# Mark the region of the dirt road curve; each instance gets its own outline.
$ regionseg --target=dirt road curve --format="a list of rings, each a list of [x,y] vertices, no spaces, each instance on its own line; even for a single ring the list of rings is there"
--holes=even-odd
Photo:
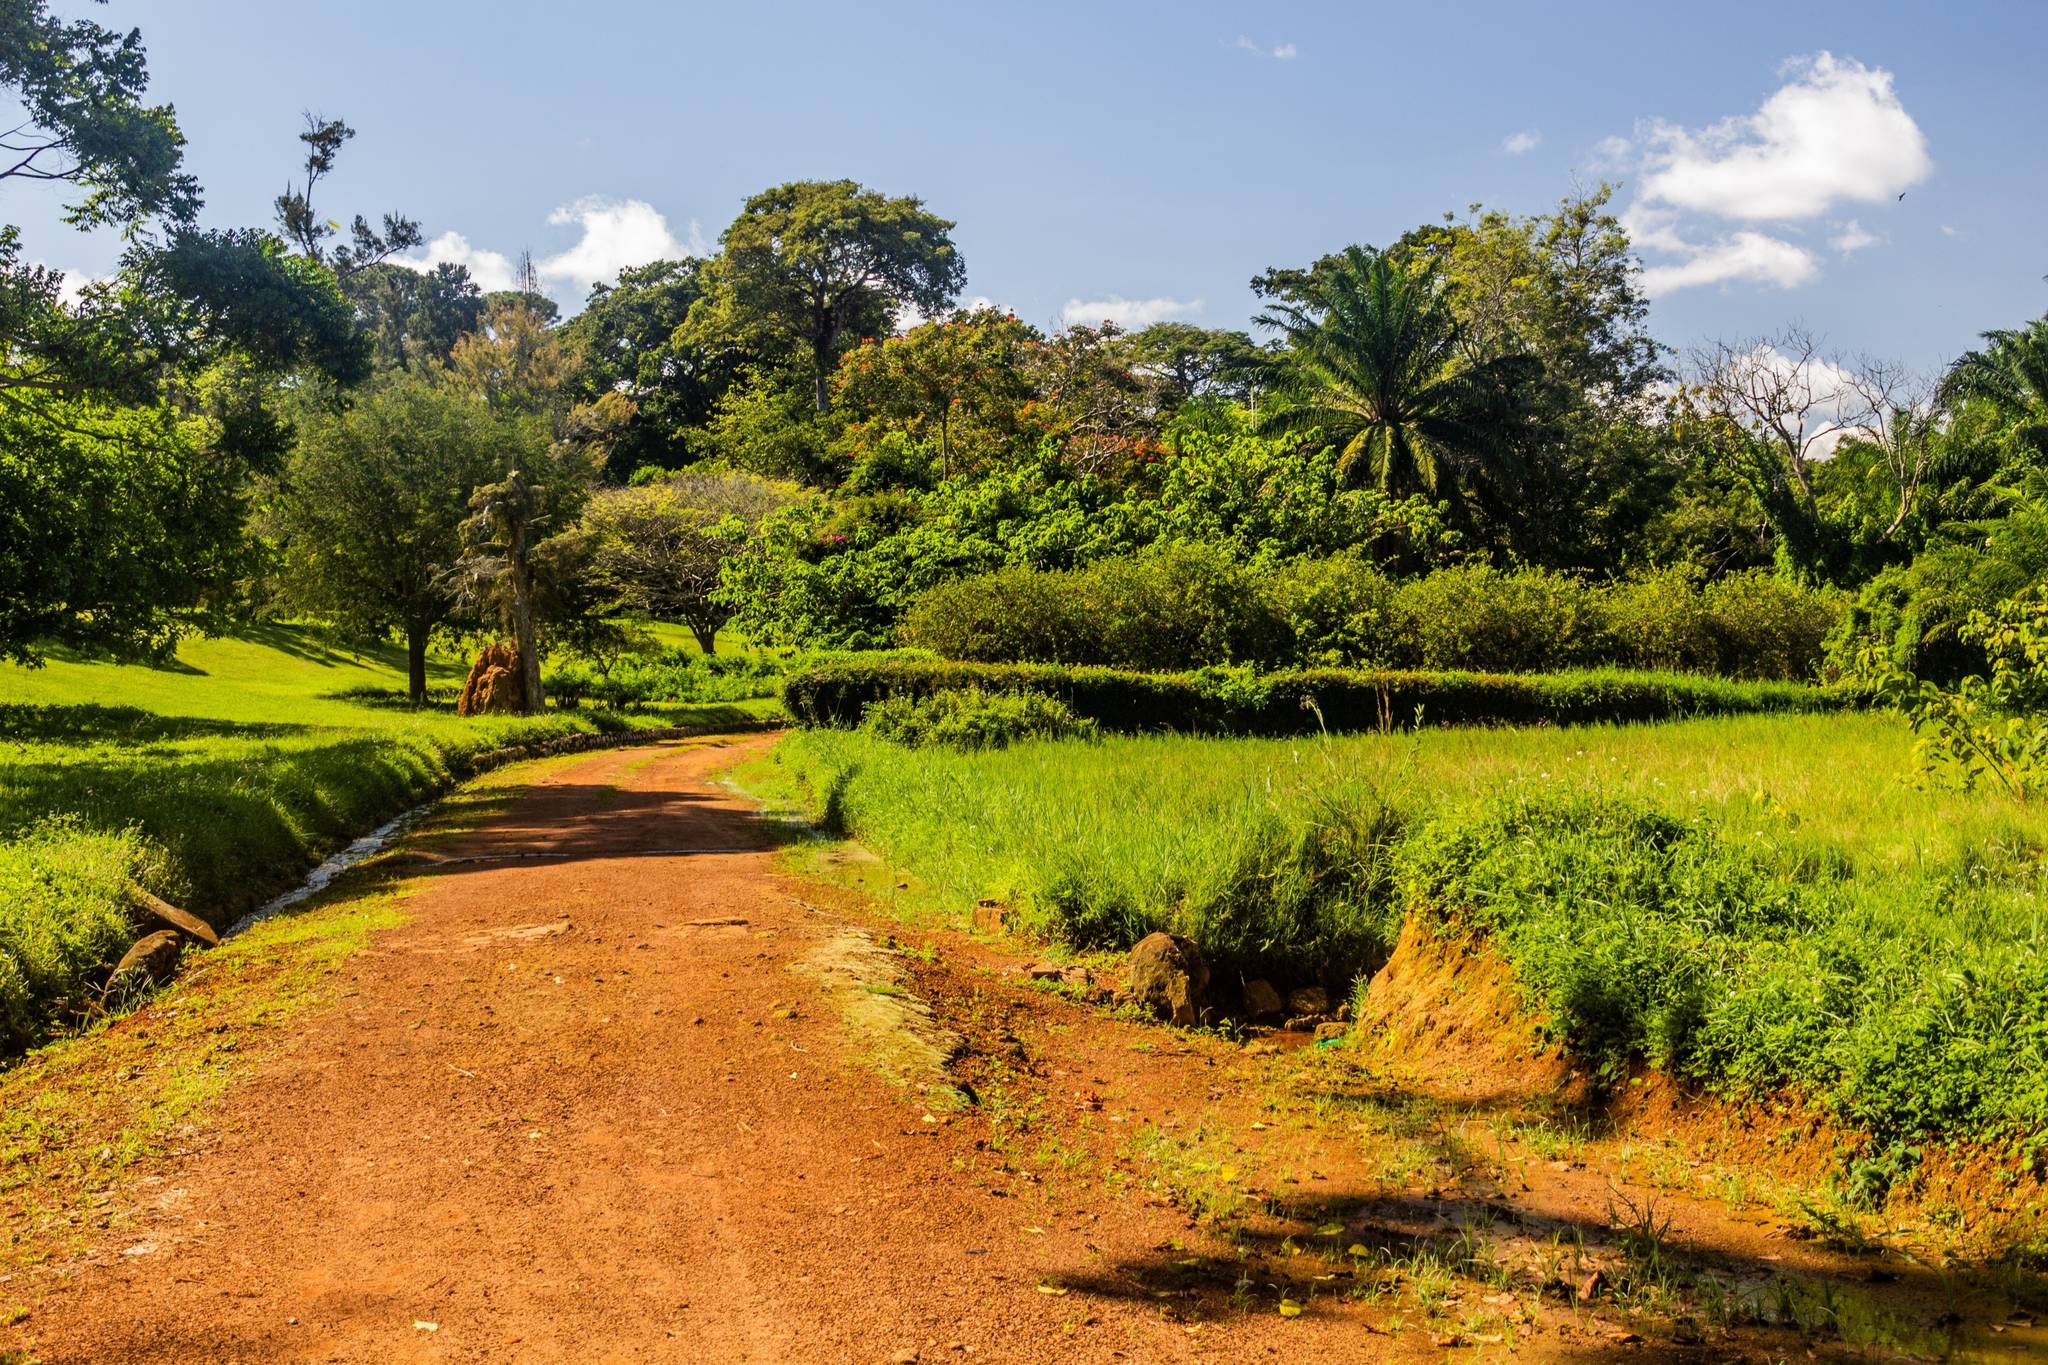
[[[1048,1196],[1002,1198],[959,1174],[978,1157],[977,1123],[927,1122],[922,1103],[856,1060],[840,1015],[801,964],[843,927],[772,867],[770,829],[703,775],[734,760],[732,746],[689,743],[606,753],[543,778],[482,827],[434,850],[450,858],[549,851],[566,856],[457,862],[423,868],[407,905],[411,918],[345,967],[329,1000],[295,1026],[294,1041],[215,1109],[204,1150],[163,1169],[164,1207],[83,1264],[26,1324],[31,1357],[43,1362],[242,1361],[797,1361],[1206,1359],[1265,1358],[1277,1348],[1290,1362],[1388,1353],[1392,1340],[1263,1321],[1192,1333],[1143,1297],[1044,1291],[1145,1254],[1188,1225],[1178,1214],[1131,1197],[1094,1209],[1049,1207]]]

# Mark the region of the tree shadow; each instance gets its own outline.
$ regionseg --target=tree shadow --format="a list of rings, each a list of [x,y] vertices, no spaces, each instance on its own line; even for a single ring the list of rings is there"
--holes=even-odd
[[[207,737],[274,738],[305,733],[311,727],[292,722],[246,722],[159,714],[134,707],[92,704],[46,704],[0,703],[0,738],[26,742],[146,744]]]
[[[395,860],[434,877],[492,870],[526,863],[551,865],[632,857],[774,852],[805,837],[802,832],[750,810],[735,808],[710,792],[626,789],[603,783],[564,781],[528,788],[470,788],[444,800],[439,814],[451,827],[421,834]]]
[[[1842,1343],[1859,1350],[1944,1359],[2000,1341],[1992,1329],[2014,1309],[2010,1299],[1982,1289],[1963,1290],[1937,1267],[1889,1261],[1881,1277],[1786,1267],[1710,1238],[1673,1237],[1653,1248],[1637,1243],[1626,1225],[1549,1215],[1497,1197],[1447,1193],[1435,1198],[1370,1189],[1273,1197],[1264,1210],[1227,1229],[1228,1252],[1204,1254],[1169,1243],[1145,1255],[1049,1275],[1046,1282],[1071,1293],[1159,1308],[1171,1304],[1190,1319],[1273,1312],[1285,1301],[1309,1318],[1358,1311],[1405,1321],[1453,1338],[1492,1311],[1499,1326],[1520,1331],[1521,1304],[1546,1315],[1568,1314],[1594,1342],[1563,1343],[1562,1357],[1546,1341],[1545,1357],[1590,1361],[1616,1359],[1726,1360],[1731,1347],[1801,1350],[1811,1344]],[[1579,1288],[1597,1270],[1603,1275],[1595,1295],[1582,1303]]]

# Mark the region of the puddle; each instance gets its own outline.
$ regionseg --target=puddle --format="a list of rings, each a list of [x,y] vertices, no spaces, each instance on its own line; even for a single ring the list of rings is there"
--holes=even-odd
[[[316,866],[298,887],[276,896],[234,922],[224,936],[233,936],[284,911],[326,888],[338,875],[384,848],[391,840],[403,833],[432,807],[432,803],[426,803],[401,814],[351,843]]]

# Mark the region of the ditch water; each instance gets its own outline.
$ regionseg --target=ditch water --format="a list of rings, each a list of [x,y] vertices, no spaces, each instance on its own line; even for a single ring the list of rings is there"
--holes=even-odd
[[[338,875],[384,848],[390,841],[402,834],[430,809],[434,803],[428,802],[403,813],[337,851],[312,869],[300,885],[269,900],[234,922],[225,935],[230,937],[270,918],[326,888]]]

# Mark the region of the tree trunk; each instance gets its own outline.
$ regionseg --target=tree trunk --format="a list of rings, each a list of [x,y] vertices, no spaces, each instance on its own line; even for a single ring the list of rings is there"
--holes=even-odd
[[[414,706],[425,705],[427,688],[426,673],[426,659],[429,629],[425,624],[408,623],[406,630],[409,699]]]
[[[816,351],[814,359],[814,391],[815,409],[818,414],[829,412],[828,373],[827,369],[826,352],[821,348]]]
[[[526,551],[526,529],[523,523],[514,523],[510,539],[510,554],[513,579],[513,609],[516,644],[521,666],[525,707],[527,713],[537,713],[545,709]]]
[[[704,655],[709,656],[715,654],[715,641],[717,630],[716,626],[704,626],[692,624],[690,628]]]

